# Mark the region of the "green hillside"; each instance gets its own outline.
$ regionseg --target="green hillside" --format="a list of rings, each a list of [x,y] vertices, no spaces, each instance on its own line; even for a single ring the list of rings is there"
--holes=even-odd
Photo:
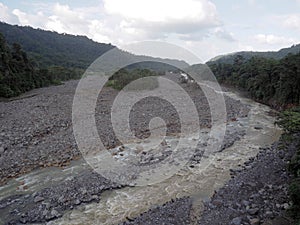
[[[84,36],[78,36],[66,34],[61,34],[54,32],[38,29],[34,29],[30,27],[23,27],[15,25],[14,26],[4,23],[0,23],[0,33],[3,34],[9,45],[16,43],[20,44],[26,53],[27,51],[28,56],[36,62],[38,67],[60,66],[70,68],[79,68],[86,69],[94,60],[107,51],[115,47],[109,44],[97,43]]]
[[[208,61],[210,62],[221,63],[232,64],[234,63],[234,59],[239,55],[246,59],[250,59],[255,56],[258,57],[277,59],[281,59],[288,55],[289,54],[296,54],[300,52],[300,44],[299,44],[286,48],[284,48],[278,51],[259,52],[247,51],[243,51],[229,54],[225,55],[220,55]]]
[[[278,59],[259,57],[255,56],[250,59],[246,59],[241,55],[236,55],[233,64],[218,62],[220,61],[212,61],[207,63],[218,80],[222,84],[229,85],[248,92],[251,97],[256,100],[267,104],[279,109],[282,108],[300,105],[300,53],[295,54],[289,54],[282,59]]]
[[[0,22],[1,47],[0,52],[2,56],[0,60],[0,97],[9,97],[16,96],[31,89],[60,83],[62,81],[73,79],[79,79],[87,68],[99,57],[110,50],[112,50],[109,58],[98,62],[98,66],[107,71],[121,69],[123,63],[125,65],[130,64],[126,68],[134,74],[137,71],[143,71],[143,69],[151,70],[156,74],[171,70],[178,70],[189,66],[186,62],[179,60],[155,58],[147,56],[138,56],[119,49],[110,44],[97,43],[84,36],[78,36],[54,32],[8,24]]]

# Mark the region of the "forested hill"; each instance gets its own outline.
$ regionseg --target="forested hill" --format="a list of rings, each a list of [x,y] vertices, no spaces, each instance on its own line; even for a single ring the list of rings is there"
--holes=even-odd
[[[39,29],[35,29],[27,26],[25,27],[14,25],[12,25],[0,22],[0,31],[4,36],[7,42],[11,47],[15,42],[21,45],[23,50],[27,53],[29,58],[36,64],[35,67],[42,68],[48,68],[52,66],[57,66],[72,69],[85,69],[96,59],[104,53],[113,48],[116,49],[115,53],[120,57],[128,58],[132,61],[148,61],[148,63],[144,63],[134,66],[137,67],[142,67],[154,70],[158,72],[164,71],[173,68],[166,64],[172,64],[179,68],[184,68],[188,66],[186,62],[179,60],[154,58],[147,56],[138,56],[121,50],[110,44],[98,43],[84,36],[79,36],[67,34],[60,34],[56,32],[47,31]],[[163,63],[158,64],[156,63],[150,63],[157,60]]]
[[[147,56],[138,56],[121,50],[110,44],[98,43],[84,36],[78,36],[54,32],[8,24],[0,22],[0,53],[2,56],[0,59],[0,97],[9,97],[16,96],[31,89],[56,84],[69,79],[79,79],[83,73],[85,69],[99,57],[108,51],[114,49],[112,59],[105,65],[110,67],[114,65],[114,61],[135,62],[142,62],[130,65],[127,69],[148,69],[157,72],[162,72],[179,68],[185,68],[189,66],[186,62],[179,60],[154,58]]]
[[[300,53],[295,54],[289,54],[285,57],[279,60],[254,56],[250,59],[246,59],[241,55],[237,55],[234,59],[234,64],[229,64],[217,62],[209,62],[207,63],[221,84],[225,84],[247,91],[253,99],[267,104],[277,108],[282,108],[296,106],[300,105]]]
[[[234,63],[234,59],[239,55],[243,57],[245,59],[249,59],[255,56],[258,57],[277,59],[278,60],[283,58],[289,54],[296,54],[300,52],[300,44],[296,44],[298,45],[294,45],[288,48],[284,48],[278,51],[259,52],[251,51],[245,51],[233,53],[225,55],[221,55],[214,58],[209,61],[210,62],[221,63],[232,64]]]
[[[30,27],[24,27],[15,25],[11,25],[0,22],[0,31],[4,36],[8,44],[11,45],[17,43],[21,45],[23,49],[34,62],[37,63],[40,68],[52,66],[59,66],[69,68],[78,68],[85,69],[96,59],[104,53],[114,47],[113,45],[109,44],[98,43],[91,40],[84,36],[78,36],[66,34],[61,34],[54,32],[38,29],[34,29]]]
[[[81,69],[74,69],[55,66],[52,66],[42,69],[34,66],[35,62],[29,59],[26,53],[19,44],[15,43],[10,46],[6,41],[2,34],[0,32],[0,97],[11,97],[16,96],[32,89],[60,83],[62,81],[72,79],[77,79],[81,77],[82,71]]]

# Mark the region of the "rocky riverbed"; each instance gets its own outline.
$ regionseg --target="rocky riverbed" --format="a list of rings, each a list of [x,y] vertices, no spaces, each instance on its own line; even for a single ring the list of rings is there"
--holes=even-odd
[[[49,87],[35,90],[25,94],[18,99],[5,102],[0,102],[0,162],[1,166],[0,171],[0,184],[11,178],[16,177],[21,174],[26,174],[34,169],[52,166],[57,166],[62,167],[68,165],[71,160],[80,158],[80,152],[77,147],[73,134],[72,125],[72,106],[74,94],[78,81],[69,81],[62,85]],[[133,110],[132,128],[138,137],[148,137],[149,131],[147,122],[151,116],[159,115],[166,120],[169,134],[179,132],[180,126],[176,112],[169,103],[147,100],[139,104],[137,104]],[[105,146],[109,148],[117,146],[119,143],[114,134],[110,118],[110,112],[114,99],[118,92],[110,88],[104,88],[100,95],[96,111],[96,121],[98,125],[99,134]],[[201,116],[199,124],[203,127],[207,127],[210,123],[210,115],[207,102],[203,93],[196,92],[191,89],[187,89],[195,101],[196,106]],[[247,115],[248,108],[235,100],[226,97],[228,119],[234,119],[238,117]]]
[[[204,209],[197,219],[192,223],[194,217],[192,203],[194,198],[183,198],[173,200],[163,205],[154,208],[136,218],[123,223],[123,225],[128,224],[155,224],[159,221],[163,221],[166,224],[190,224],[209,225],[213,224],[220,225],[257,225],[261,224],[266,225],[286,225],[293,224],[287,213],[287,209],[291,206],[289,201],[288,192],[288,186],[292,177],[287,170],[287,164],[295,152],[298,142],[296,141],[284,149],[286,150],[281,150],[284,142],[282,140],[266,148],[261,149],[257,156],[251,158],[242,165],[235,169],[230,170],[232,178],[221,188],[215,192],[211,198],[204,201]],[[176,210],[182,208],[185,210]]]
[[[1,128],[0,137],[1,143],[0,150],[0,178],[1,184],[0,213],[1,223],[5,224],[32,223],[44,223],[64,216],[67,212],[71,212],[75,209],[87,207],[92,203],[97,204],[103,200],[108,201],[108,192],[119,189],[123,191],[124,187],[109,180],[96,173],[82,160],[73,135],[72,126],[72,103],[74,94],[78,81],[69,81],[62,85],[39,89],[29,92],[17,99],[10,101],[0,102],[0,118]],[[248,124],[249,111],[252,106],[243,103],[239,100],[225,95],[227,111],[227,129],[223,144],[220,149],[220,154],[224,152],[250,132],[246,131],[251,127],[251,134],[262,130],[268,135],[266,124],[256,126],[252,123]],[[148,99],[136,105],[132,113],[133,122],[132,127],[137,137],[144,138],[150,136],[147,122],[151,116],[160,116],[165,119],[167,126],[167,135],[171,136],[179,132],[178,117],[172,106],[164,102],[151,101]],[[115,148],[120,145],[113,132],[110,122],[110,110],[117,92],[110,88],[104,88],[99,98],[96,113],[96,119],[99,134],[105,146],[112,149],[112,155]],[[200,115],[199,120],[201,128],[210,129],[211,120],[207,102],[203,93],[195,91],[192,86],[182,85],[193,99]],[[175,201],[160,207],[153,218],[162,218],[162,209],[167,208],[168,215],[186,211],[192,201],[188,198],[180,199],[180,208]],[[189,170],[196,171],[201,164],[203,153],[199,148],[194,154],[187,166]],[[143,163],[149,163],[156,157],[152,152],[146,152]],[[184,196],[184,185],[190,186],[185,180],[181,189],[176,190],[175,195]],[[189,224],[191,218],[182,216],[180,224]],[[163,220],[167,224],[176,224],[174,218]],[[70,174],[66,172],[75,168],[74,161],[79,169]],[[186,177],[192,182],[191,177],[196,176],[188,172]],[[53,167],[58,167],[61,172],[54,172]],[[196,191],[196,183],[192,189],[191,193]],[[150,205],[139,207],[146,210]],[[116,222],[122,220],[126,219],[120,216]],[[165,184],[168,190],[170,184]],[[227,176],[221,178],[222,182]],[[86,222],[90,224],[94,222]]]

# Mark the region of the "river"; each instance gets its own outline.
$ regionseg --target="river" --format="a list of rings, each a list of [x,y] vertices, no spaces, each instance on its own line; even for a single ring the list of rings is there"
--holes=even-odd
[[[260,148],[271,144],[279,139],[281,132],[279,128],[274,125],[275,118],[269,115],[270,108],[266,106],[242,97],[230,92],[223,93],[250,106],[248,117],[238,119],[229,123],[227,127],[238,127],[245,130],[246,134],[241,139],[237,141],[230,147],[222,151],[211,154],[202,159],[200,163],[192,167],[186,166],[172,176],[160,182],[144,186],[127,187],[120,189],[106,191],[101,195],[101,199],[99,203],[93,203],[81,206],[65,213],[62,218],[47,223],[48,225],[61,224],[117,224],[129,218],[133,218],[155,206],[163,204],[171,199],[189,196],[193,198],[193,215],[201,215],[202,204],[203,200],[207,199],[230,178],[230,169],[238,167],[250,158],[255,156],[258,152]],[[62,169],[52,167],[36,170],[30,173],[15,179],[10,180],[6,185],[0,188],[0,199],[16,194],[25,194],[35,192],[54,184],[71,178],[88,168],[87,163],[82,159],[71,162],[70,166]],[[203,133],[207,132],[203,129]]]

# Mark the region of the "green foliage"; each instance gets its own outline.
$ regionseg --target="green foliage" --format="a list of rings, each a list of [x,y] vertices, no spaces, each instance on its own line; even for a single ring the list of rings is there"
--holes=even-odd
[[[283,128],[286,132],[290,132],[294,133],[296,132],[300,132],[300,107],[294,107],[294,108],[281,112],[277,121],[276,120],[276,124],[277,124]]]
[[[84,70],[59,67],[57,66],[46,69],[38,69],[33,66],[34,62],[28,59],[27,54],[24,52],[19,44],[14,43],[11,48],[7,45],[5,39],[0,32],[0,52],[1,56],[0,61],[0,97],[13,97],[30,90],[34,88],[44,87],[44,86],[61,84],[61,81],[72,79],[79,79],[83,71]]]
[[[148,77],[155,76],[159,75],[155,72],[147,69],[136,69],[130,70],[122,69],[118,71],[112,76],[110,78],[106,85],[114,88],[115,89],[120,90],[122,89],[133,81],[138,80],[135,86],[132,85],[128,88],[136,90],[153,89],[157,87],[158,83],[156,79],[144,79],[139,81],[138,79]]]
[[[219,82],[239,88],[248,92],[252,98],[275,107],[284,107],[290,105],[300,105],[300,53],[294,55],[289,54],[281,60],[277,60],[268,58],[253,57],[247,60],[241,55],[237,55],[232,64],[209,62],[208,65],[217,78]]]
[[[300,179],[295,179],[291,184],[289,187],[289,195],[292,202],[292,207],[290,208],[290,212],[293,217],[297,220],[298,220],[298,224],[300,221]]]
[[[300,223],[300,148],[298,139],[300,130],[300,107],[295,107],[288,110],[281,112],[278,119],[276,123],[283,128],[285,132],[282,137],[283,142],[282,146],[287,147],[291,145],[291,143],[298,143],[296,147],[296,151],[288,165],[288,169],[293,176],[293,180],[289,187],[289,194],[292,204],[291,208],[289,210],[293,218],[297,221],[296,224]]]
[[[290,163],[289,164],[289,171],[291,171],[293,173],[294,177],[300,177],[300,150],[298,150],[292,158]]]
[[[59,34],[55,32],[40,30],[42,29],[34,29],[30,27],[13,26],[5,23],[0,22],[0,31],[6,39],[9,45],[13,45],[13,43],[18,43],[22,45],[22,47],[27,53],[29,57],[33,62],[34,67],[45,68],[52,66],[58,66],[71,69],[76,68],[85,69],[96,59],[104,53],[115,47],[110,44],[97,43],[84,36],[77,36],[65,34]]]

